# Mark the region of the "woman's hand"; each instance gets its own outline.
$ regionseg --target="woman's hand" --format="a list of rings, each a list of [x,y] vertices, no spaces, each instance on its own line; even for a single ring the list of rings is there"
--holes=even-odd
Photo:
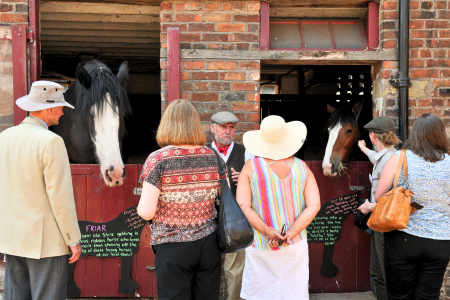
[[[269,227],[268,228],[266,233],[267,239],[268,237],[269,244],[271,248],[278,247],[280,246],[278,241],[283,239],[283,237],[280,232],[279,232],[273,228]]]
[[[373,210],[376,205],[376,203],[370,203],[367,198],[365,202],[365,203],[358,207],[358,210],[365,214],[365,215],[369,213]]]
[[[366,147],[366,142],[363,140],[359,140],[358,143],[359,148],[362,149],[364,147]]]

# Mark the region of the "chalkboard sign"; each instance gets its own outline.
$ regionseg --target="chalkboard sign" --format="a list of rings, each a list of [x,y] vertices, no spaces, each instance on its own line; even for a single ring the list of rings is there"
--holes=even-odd
[[[137,214],[137,205],[123,211],[118,217],[111,221],[104,223],[98,223],[87,221],[79,221],[79,225],[82,237],[80,241],[82,249],[81,257],[86,257],[90,255],[103,258],[112,257],[121,257],[121,278],[118,288],[120,293],[125,294],[133,294],[138,287],[137,283],[132,280],[130,276],[132,257],[138,250],[141,233],[144,226],[147,222]],[[67,298],[77,298],[81,291],[76,284],[73,278],[73,273],[75,264],[70,264]]]
[[[106,223],[97,223],[86,221],[79,221],[80,228],[82,235],[81,243],[82,251],[82,256],[89,255],[100,257],[132,256],[137,251],[142,227],[148,222],[137,215],[136,207],[131,208],[126,210],[114,220]]]
[[[356,214],[358,203],[358,193],[338,197],[329,201],[322,206],[321,209],[314,219],[307,228],[307,236],[309,242],[323,242],[328,245],[334,244],[339,239],[343,223],[349,213]]]
[[[322,207],[314,219],[307,228],[307,238],[308,242],[324,243],[323,260],[321,270],[321,275],[328,277],[334,277],[340,269],[332,261],[335,242],[340,239],[343,224],[345,220],[350,213],[357,214],[358,200],[359,193],[355,193],[338,197],[327,201]]]

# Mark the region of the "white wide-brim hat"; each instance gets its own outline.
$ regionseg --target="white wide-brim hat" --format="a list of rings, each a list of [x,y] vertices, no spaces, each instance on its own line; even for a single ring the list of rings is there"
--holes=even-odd
[[[243,135],[243,143],[246,149],[253,155],[276,160],[284,159],[293,155],[302,147],[306,138],[307,130],[305,124],[299,121],[294,121],[286,123],[282,117],[276,115],[272,115],[263,119],[259,130],[247,132]]]
[[[64,87],[54,82],[48,81],[36,81],[32,84],[31,89],[29,94],[20,98],[16,100],[16,104],[23,110],[32,112],[61,106],[66,106],[75,109],[72,105],[65,101],[63,94]]]

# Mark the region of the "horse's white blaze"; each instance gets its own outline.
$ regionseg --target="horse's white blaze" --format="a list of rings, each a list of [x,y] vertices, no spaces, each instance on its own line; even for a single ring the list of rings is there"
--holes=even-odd
[[[103,112],[97,115],[96,107],[93,107],[94,112],[95,138],[94,142],[96,149],[96,153],[101,165],[101,169],[105,182],[109,186],[113,186],[120,185],[124,182],[122,177],[124,165],[121,157],[119,140],[118,135],[119,127],[120,123],[119,116],[113,109],[109,103],[112,103],[108,92],[106,96],[107,103],[103,106]],[[111,166],[114,166],[114,171],[110,171]],[[107,176],[107,175],[111,178],[111,182]]]
[[[341,122],[334,127],[330,129],[329,130],[329,137],[326,149],[325,154],[322,165],[323,171],[325,176],[329,176],[332,175],[331,170],[332,166],[331,161],[331,156],[333,148],[338,136],[339,132],[342,127],[342,126]]]

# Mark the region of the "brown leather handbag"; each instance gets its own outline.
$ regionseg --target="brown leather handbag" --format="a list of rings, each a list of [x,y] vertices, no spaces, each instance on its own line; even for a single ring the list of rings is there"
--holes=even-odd
[[[380,232],[387,232],[406,228],[411,214],[422,207],[416,203],[411,204],[411,194],[415,194],[409,190],[408,181],[408,173],[406,151],[402,149],[395,177],[394,188],[379,198],[379,200],[372,213],[367,224],[372,230]],[[398,180],[402,167],[403,165],[407,189],[401,187],[397,187]]]

